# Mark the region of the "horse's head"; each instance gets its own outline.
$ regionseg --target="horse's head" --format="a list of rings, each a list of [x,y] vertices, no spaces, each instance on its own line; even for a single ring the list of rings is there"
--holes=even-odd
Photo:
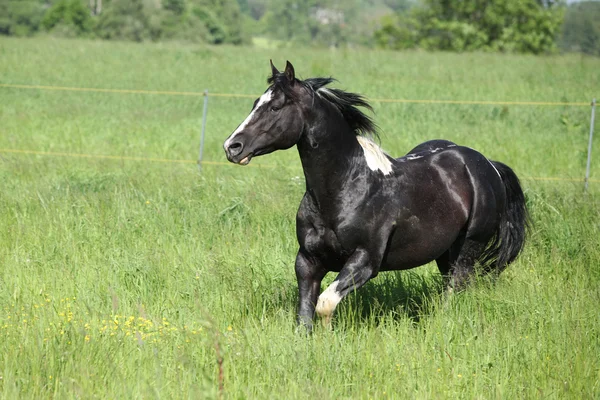
[[[224,143],[224,150],[229,161],[243,165],[247,165],[252,157],[270,153],[274,151],[289,148],[296,144],[300,138],[304,127],[303,113],[300,98],[308,94],[300,81],[296,80],[293,65],[288,61],[284,72],[280,73],[271,63],[272,75],[268,81],[271,85],[260,98],[256,100],[250,113]]]

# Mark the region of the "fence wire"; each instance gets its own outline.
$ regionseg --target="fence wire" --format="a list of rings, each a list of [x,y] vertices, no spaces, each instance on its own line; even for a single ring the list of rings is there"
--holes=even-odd
[[[255,98],[259,95],[227,93],[214,93],[186,91],[169,91],[126,89],[93,88],[16,84],[0,83],[0,87],[20,89],[60,91],[87,92],[108,93],[181,96],[192,96],[196,97],[207,96],[237,98]],[[137,161],[167,163],[181,163],[220,166],[232,166],[233,164],[224,162],[197,160],[126,156],[102,155],[96,154],[56,152],[16,149],[0,149],[0,153],[7,153],[29,155],[36,155],[77,158],[104,159],[127,161]],[[501,105],[536,106],[589,107],[592,103],[582,102],[551,102],[529,101],[482,101],[460,100],[411,99],[369,98],[371,102],[392,103],[474,105]],[[527,180],[545,181],[584,182],[584,179],[557,177],[523,177]],[[253,164],[252,167],[271,168],[279,168],[281,165]],[[599,179],[589,179],[588,182],[600,183]]]
[[[421,99],[402,99],[380,98],[369,98],[371,102],[392,103],[434,104],[473,105],[507,105],[530,106],[560,106],[579,107],[590,106],[589,102],[552,102],[530,101],[487,101],[453,100]],[[204,92],[142,90],[126,89],[90,88],[74,87],[51,86],[37,85],[4,84],[0,83],[0,87],[22,89],[30,89],[60,91],[92,92],[107,93],[134,94],[157,95],[186,96],[207,96]],[[242,98],[256,98],[260,95],[227,93],[215,93],[211,92],[209,96],[219,97]]]
[[[198,164],[214,166],[237,166],[229,162],[207,161],[201,161],[185,159],[175,159],[144,157],[120,156],[79,153],[57,152],[0,148],[0,153],[7,153],[29,155],[36,155],[60,157],[75,158],[104,159],[125,161],[152,162],[158,163],[185,164]],[[544,181],[553,181],[574,182],[583,183],[585,179],[558,177],[524,177],[525,180]],[[248,167],[269,168],[290,168],[290,166],[283,165],[261,164],[249,164]],[[595,183],[600,183],[600,179],[589,179],[588,182]]]

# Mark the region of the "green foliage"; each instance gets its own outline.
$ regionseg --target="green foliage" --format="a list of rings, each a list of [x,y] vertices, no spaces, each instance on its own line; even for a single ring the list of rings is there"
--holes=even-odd
[[[10,0],[0,0],[0,35],[23,36],[29,36],[39,31],[41,22],[44,15],[44,5],[42,1]]]
[[[337,47],[350,41],[351,31],[347,22],[352,19],[352,13],[357,10],[357,6],[352,2],[340,3],[332,1],[303,0],[305,1],[285,0],[272,3],[263,16],[265,33],[271,38],[284,41],[293,41],[304,44],[308,43],[327,46]]]
[[[575,3],[569,6],[567,10],[561,36],[561,49],[568,51],[580,51],[587,54],[600,56],[600,2],[596,1],[587,1],[579,3]]]
[[[184,13],[186,6],[185,0],[163,0],[162,3],[164,9],[172,12],[177,15],[181,15]]]
[[[211,12],[209,8],[203,7],[194,7],[193,13],[202,23],[206,28],[209,34],[208,38],[208,42],[212,44],[221,44],[225,42],[227,38],[227,32],[225,26],[221,22],[218,17]]]
[[[457,2],[442,0],[425,0],[422,5],[411,10],[409,15],[395,20],[391,19],[383,21],[382,27],[375,35],[378,45],[385,48],[402,48],[419,47],[429,50],[463,51],[482,50],[539,54],[553,52],[556,47],[556,38],[563,19],[564,8],[561,2],[534,0],[472,0]]]
[[[374,32],[374,37],[377,44],[383,48],[395,50],[410,49],[416,47],[418,43],[417,28],[417,23],[415,19],[399,14],[393,14],[385,16],[381,20],[381,28],[380,28]]]
[[[384,0],[384,4],[394,11],[396,12],[400,12],[405,11],[409,9],[411,5],[411,0]]]
[[[400,12],[408,8],[411,0],[351,0],[347,1],[327,0],[283,0],[279,1],[259,0],[239,0],[250,20],[247,24],[249,30],[256,35],[271,39],[283,44],[290,42],[303,45],[335,47],[358,45],[372,45],[372,37],[379,18],[383,15],[392,14],[394,9]]]
[[[149,28],[151,32],[151,38],[156,41],[163,40],[179,40],[194,43],[211,42],[210,34],[205,23],[194,13],[190,12],[186,12],[180,15],[164,10],[157,10],[149,15]]]
[[[106,6],[104,10],[99,17],[96,27],[96,33],[100,38],[107,39],[142,41],[150,37],[150,33],[148,27],[148,18],[144,11],[144,5],[143,0],[112,0]]]
[[[268,10],[265,16],[267,28],[268,32],[274,37],[280,40],[289,41],[294,39],[307,40],[310,38],[310,29],[308,25],[308,17],[310,6],[308,1],[282,0],[273,4]]]
[[[56,30],[60,30],[68,36],[80,36],[88,33],[92,31],[93,22],[90,14],[90,10],[85,6],[82,0],[59,0],[53,4],[45,14],[41,22],[42,26],[48,31]]]
[[[104,0],[99,8],[99,2],[90,3],[91,11],[86,1],[82,0],[26,1],[8,0],[0,0],[0,35],[24,36],[33,34],[42,28],[51,34],[61,36],[95,36],[102,39],[139,41],[150,40],[178,40],[192,42],[205,42],[213,44],[242,44],[251,42],[244,30],[246,23],[236,0]]]
[[[193,11],[205,24],[210,33],[210,42],[217,44],[222,43],[226,43],[239,45],[245,43],[249,43],[250,39],[243,31],[243,18],[238,3],[234,0],[191,0]]]
[[[248,0],[247,3],[247,12],[253,19],[258,20],[262,18],[266,11],[268,7],[269,0]],[[240,6],[243,13],[246,8],[245,6]],[[241,5],[245,0],[239,0]]]

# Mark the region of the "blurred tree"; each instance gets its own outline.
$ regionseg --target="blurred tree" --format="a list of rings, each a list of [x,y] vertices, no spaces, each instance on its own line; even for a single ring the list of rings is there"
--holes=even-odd
[[[351,38],[358,42],[355,32],[359,31],[356,26],[352,26],[349,21],[358,22],[361,4],[365,0],[349,0],[344,2],[333,0],[284,0],[271,3],[263,17],[265,33],[272,38],[283,41],[293,41],[305,44],[315,44],[329,46],[337,46],[349,42]],[[365,35],[370,36],[370,32]]]
[[[244,33],[243,28],[243,20],[239,5],[236,0],[190,0],[192,7],[192,12],[203,21],[210,34],[209,38],[209,42],[216,44],[224,43],[237,44],[249,43],[251,38]]]
[[[180,40],[196,42],[243,44],[250,42],[250,37],[243,32],[245,24],[237,0],[30,0],[0,0],[0,35],[30,35],[42,28],[51,33],[63,36],[88,36],[93,34],[102,39],[130,40],[137,41],[148,40]]]
[[[82,0],[59,0],[52,5],[45,14],[41,22],[42,26],[48,31],[59,30],[61,35],[66,36],[79,36],[90,33],[93,27],[93,22],[89,10]]]
[[[98,18],[96,29],[96,33],[100,38],[109,39],[141,41],[151,37],[150,33],[148,17],[144,12],[144,5],[142,0],[113,0],[105,2],[103,11]]]
[[[238,5],[241,13],[244,14],[249,14],[250,10],[248,0],[237,0]]]
[[[155,41],[162,40],[179,40],[189,42],[210,42],[211,37],[204,21],[197,16],[185,2],[177,0],[177,3],[173,2],[169,5],[163,5],[163,9],[151,9],[146,11],[150,32],[151,39]]]
[[[382,27],[376,34],[378,44],[383,47],[402,48],[418,46],[422,48],[434,50],[467,51],[479,49],[497,51],[509,51],[538,54],[555,50],[557,36],[564,17],[564,2],[559,0],[465,0],[458,2],[447,0],[423,0],[423,4],[413,9],[408,19],[403,18],[384,21]]]
[[[45,12],[45,5],[43,1],[30,1],[0,0],[0,35],[28,36],[37,32],[41,26],[41,22]]]
[[[576,3],[570,5],[567,10],[561,36],[561,49],[568,51],[579,51],[587,54],[600,56],[600,2],[596,1],[588,1],[584,2]]]
[[[282,0],[277,2],[273,2],[268,9],[265,15],[267,29],[271,36],[283,41],[298,40],[308,41],[310,37],[316,34],[315,30],[310,27],[308,21],[309,10],[311,5],[309,1]]]
[[[384,0],[384,4],[388,6],[391,9],[396,12],[402,12],[408,10],[411,6],[412,5],[410,0]]]
[[[185,0],[163,0],[162,3],[162,7],[166,10],[168,10],[172,12],[177,15],[181,15],[185,12],[186,4]]]
[[[394,50],[410,49],[416,47],[418,43],[416,20],[405,15],[396,14],[384,16],[381,20],[381,28],[374,32],[374,37],[377,44],[381,47]]]
[[[247,0],[248,10],[251,16],[256,20],[261,19],[265,13],[267,9],[269,0]],[[243,1],[245,0],[240,0]]]

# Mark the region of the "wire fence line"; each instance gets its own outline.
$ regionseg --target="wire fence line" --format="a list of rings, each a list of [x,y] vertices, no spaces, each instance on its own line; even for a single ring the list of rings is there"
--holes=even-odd
[[[237,165],[228,162],[210,161],[202,161],[186,159],[176,159],[145,157],[121,156],[80,153],[55,152],[31,150],[13,149],[0,148],[0,154],[5,153],[11,154],[34,155],[74,158],[101,159],[129,161],[181,164],[199,164],[213,166],[226,166],[237,167]],[[575,182],[580,183],[584,182],[584,179],[561,177],[523,177],[524,180],[543,181]],[[257,164],[250,164],[249,167],[268,168],[291,168],[291,166],[287,165]],[[600,183],[600,179],[587,179],[591,183]]]
[[[170,91],[123,89],[71,87],[59,86],[0,83],[0,87],[17,89],[86,92],[129,94],[159,95],[204,97],[203,127],[199,158],[198,160],[185,160],[145,157],[121,156],[73,153],[15,149],[0,149],[0,153],[5,153],[39,155],[79,158],[89,158],[170,163],[196,163],[199,168],[203,165],[232,165],[224,162],[202,160],[202,153],[208,96],[236,98],[256,98],[258,95],[227,93],[209,93],[207,89],[202,92],[184,91]],[[530,101],[493,101],[459,100],[415,99],[370,98],[370,101],[385,103],[439,104],[464,105],[495,105],[536,106],[587,107],[591,106],[592,114],[590,125],[590,134],[586,174],[584,179],[557,177],[529,177],[523,178],[529,180],[552,181],[584,182],[586,191],[589,182],[599,183],[599,180],[589,178],[590,170],[591,151],[594,123],[594,113],[596,102],[594,98],[591,103],[583,102],[552,102]],[[275,168],[280,166],[259,164],[260,167]]]
[[[591,105],[589,102],[553,102],[531,101],[490,101],[468,100],[450,100],[428,99],[402,99],[380,98],[369,98],[369,101],[387,103],[437,104],[470,105],[507,105],[530,106],[548,106],[587,107]],[[191,96],[200,97],[209,95],[205,92],[181,91],[168,91],[148,90],[126,89],[95,88],[70,87],[41,85],[29,85],[0,83],[0,87],[22,89],[61,91],[111,93],[130,94],[162,95],[179,96]],[[242,98],[256,98],[260,95],[247,94],[225,93],[215,93],[211,92],[209,96],[219,97]]]

